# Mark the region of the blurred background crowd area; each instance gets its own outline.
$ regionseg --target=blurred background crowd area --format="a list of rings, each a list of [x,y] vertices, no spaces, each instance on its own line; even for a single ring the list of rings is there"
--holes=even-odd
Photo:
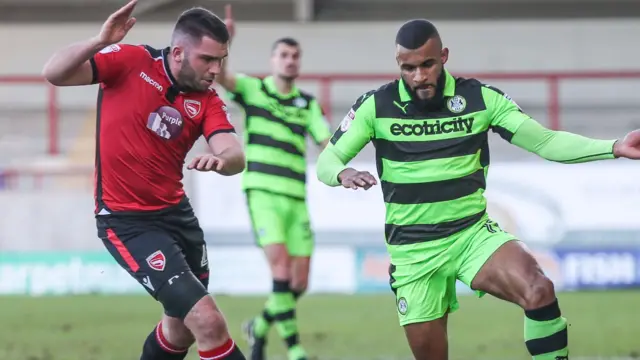
[[[140,0],[135,12],[138,22],[124,42],[161,48],[168,45],[174,21],[181,12],[193,6],[203,6],[224,17],[224,5],[232,4],[237,32],[228,58],[230,70],[256,76],[269,75],[271,43],[286,35],[296,38],[302,45],[302,73],[297,86],[317,96],[333,129],[360,95],[398,77],[399,72],[394,56],[394,37],[399,26],[408,19],[420,17],[433,20],[451,54],[446,68],[456,76],[473,77],[504,90],[529,114],[547,127],[605,139],[617,138],[640,126],[640,48],[635,46],[640,29],[640,2],[632,0],[319,0]],[[91,216],[97,86],[58,88],[49,85],[40,75],[44,63],[56,49],[97,34],[105,18],[126,1],[117,0],[0,0],[0,36],[4,41],[5,54],[0,60],[0,200],[12,207],[0,206],[0,246],[8,248],[55,248],[68,243],[71,248],[98,246],[84,239],[94,231]],[[535,168],[540,159],[510,145],[494,134],[490,136],[492,165],[524,169],[519,175],[536,172],[561,179],[540,179],[545,192],[566,177],[551,167]],[[567,169],[571,181],[579,181],[588,193],[615,203],[619,195],[630,201],[639,190],[630,184],[617,196],[603,191],[592,175],[578,166]],[[219,224],[203,209],[213,231],[222,228],[249,234],[240,188],[221,193],[238,195],[224,204],[239,204],[237,214],[227,209],[225,220]],[[211,188],[212,176],[186,171],[184,183],[196,206],[222,203],[202,198]],[[54,228],[59,221],[50,219],[51,209],[43,204],[65,205],[69,210],[55,212],[61,216],[74,213],[73,236]],[[309,198],[329,199],[314,177],[313,168],[319,149],[310,143],[309,152]],[[316,203],[316,224],[332,224],[327,206]],[[228,101],[239,136],[243,134],[243,115],[235,103]],[[36,216],[41,227],[29,227],[37,232],[26,236],[20,230],[27,216]],[[373,147],[369,144],[354,161],[367,166],[373,163]],[[207,150],[201,138],[189,156]],[[613,226],[628,228],[636,225],[621,223]],[[365,230],[378,221],[367,220]],[[588,202],[598,208],[600,199]],[[596,167],[597,176],[607,173]],[[498,207],[496,213],[510,213]],[[351,205],[362,206],[355,198]]]
[[[263,0],[251,1],[141,0],[136,11],[139,22],[125,42],[163,47],[168,43],[173,21],[183,10],[192,6],[204,6],[223,16],[223,5],[231,3],[238,30],[229,60],[231,69],[261,77],[269,72],[269,50],[273,41],[280,36],[293,36],[301,42],[303,50],[301,87],[319,97],[333,127],[341,119],[351,103],[362,93],[396,77],[398,73],[394,58],[393,39],[398,26],[408,18],[423,17],[435,21],[451,54],[447,68],[457,76],[474,77],[498,87],[512,96],[525,111],[548,126],[603,138],[617,137],[640,124],[637,109],[640,68],[637,61],[640,51],[633,45],[640,28],[640,2],[629,0],[561,0],[547,1],[513,0]],[[106,17],[123,2],[116,0],[1,0],[0,5],[0,30],[7,52],[0,62],[0,165],[5,166],[37,161],[92,165],[93,153],[96,87],[55,89],[47,85],[39,75],[43,64],[54,49],[95,34]],[[495,160],[532,159],[520,151],[504,151],[504,144],[493,140]],[[232,103],[234,120],[241,133],[243,118]],[[317,152],[312,148],[309,155],[313,159]]]

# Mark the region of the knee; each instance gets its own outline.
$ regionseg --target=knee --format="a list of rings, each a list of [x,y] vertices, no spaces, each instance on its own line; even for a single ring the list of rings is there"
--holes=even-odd
[[[169,343],[178,347],[186,348],[192,345],[195,340],[191,332],[184,324],[180,319],[165,316],[162,323],[162,330],[163,334]]]
[[[308,284],[308,280],[306,276],[298,276],[294,274],[292,277],[290,284],[291,288],[291,291],[295,294],[302,294],[307,290]]]
[[[207,338],[220,338],[224,337],[227,332],[227,329],[223,315],[219,311],[215,310],[210,311],[202,314],[201,315],[196,322],[196,327],[200,336]]]
[[[536,309],[547,305],[555,300],[555,291],[553,282],[547,277],[541,274],[535,278],[535,280],[531,282],[529,287],[526,290],[524,294],[520,305],[526,310]]]
[[[284,246],[277,245],[272,245],[266,252],[273,278],[283,280],[289,280],[290,276],[291,266],[291,261],[286,250]]]
[[[307,288],[307,283],[303,284],[292,282],[291,285],[291,290],[293,294],[296,299],[300,297],[306,292]]]
[[[284,261],[279,261],[281,262],[274,262],[271,264],[271,268],[272,276],[274,279],[285,280],[289,280],[291,276],[290,275],[290,266],[288,262]]]
[[[220,340],[225,340],[229,337],[225,319],[222,313],[217,308],[211,297],[209,296],[204,298],[194,306],[185,319],[185,324],[195,336],[197,338],[215,339]]]
[[[274,259],[271,259],[270,263],[271,269],[271,273],[274,279],[285,280],[289,280],[291,276],[290,277],[291,269],[291,264],[287,258],[283,257],[279,257]]]
[[[307,290],[309,281],[310,263],[310,257],[297,257],[293,258],[291,266],[291,288],[294,293],[302,294]]]
[[[294,300],[296,300],[296,301],[301,297],[303,296],[306,291],[306,283],[305,286],[298,285],[294,287],[292,282],[291,292],[293,296]]]

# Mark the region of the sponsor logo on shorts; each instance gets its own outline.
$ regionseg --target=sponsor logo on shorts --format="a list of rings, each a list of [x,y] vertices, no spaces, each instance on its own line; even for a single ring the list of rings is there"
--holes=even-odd
[[[485,222],[484,226],[488,232],[493,233],[503,232],[502,231],[502,230],[497,222],[494,221],[490,219]]]
[[[311,233],[311,226],[310,222],[303,222],[301,225],[301,230],[306,233],[309,234]]]
[[[171,285],[173,285],[174,281],[175,281],[180,278],[180,275],[182,275],[186,272],[180,272],[182,273],[173,276],[168,280],[168,284]]]
[[[147,276],[142,279],[142,281],[143,285],[148,288],[152,291],[156,291],[155,290],[152,284],[149,276]]]
[[[397,136],[413,136],[411,135],[422,136],[434,135],[463,132],[469,134],[472,132],[474,118],[465,118],[460,117],[450,120],[443,121],[439,120],[425,121],[421,123],[392,123],[389,129],[392,135]]]
[[[163,271],[165,268],[166,262],[166,258],[162,251],[158,250],[150,255],[150,256],[146,258],[146,260],[151,269],[158,271]]]
[[[206,245],[202,245],[202,252],[201,267],[206,267],[208,264],[208,257]]]
[[[406,315],[408,307],[408,305],[406,299],[403,297],[402,297],[398,299],[397,304],[398,312],[402,315]]]

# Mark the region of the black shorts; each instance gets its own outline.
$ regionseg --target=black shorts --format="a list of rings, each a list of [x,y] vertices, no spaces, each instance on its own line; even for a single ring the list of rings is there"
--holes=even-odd
[[[196,302],[208,294],[209,269],[206,245],[203,232],[186,197],[179,205],[153,214],[125,214],[96,215],[98,234],[106,248],[121,266],[126,270],[157,300],[162,303],[167,315],[183,319]]]

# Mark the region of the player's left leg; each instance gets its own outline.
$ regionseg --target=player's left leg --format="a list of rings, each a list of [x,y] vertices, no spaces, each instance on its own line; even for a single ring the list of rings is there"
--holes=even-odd
[[[290,257],[290,287],[295,301],[297,302],[307,289],[309,281],[311,257],[314,247],[314,240],[311,228],[307,206],[305,200],[289,199],[286,210],[286,243],[287,251]],[[286,331],[292,333],[292,336],[286,338],[286,343],[289,349],[290,357],[294,359],[306,359],[306,352],[301,348],[298,330],[297,311],[294,311],[287,327]],[[297,303],[294,309],[297,310]]]
[[[482,295],[488,293],[496,297],[516,304],[523,308],[525,313],[525,337],[526,347],[534,360],[557,360],[568,359],[567,320],[561,315],[553,284],[544,274],[534,257],[522,243],[515,240],[514,236],[500,229],[494,221],[487,220],[487,222],[478,224],[475,236],[470,240],[462,262],[459,275],[460,279]]]
[[[290,202],[287,221],[287,240],[286,244],[288,252],[291,257],[291,288],[296,300],[300,298],[308,288],[310,271],[311,258],[314,248],[315,242],[306,201],[292,199]]]
[[[178,242],[167,229],[159,224],[166,218],[152,219],[143,219],[110,217],[98,220],[98,233],[108,251],[124,269],[142,285],[155,300],[161,303],[167,315],[181,320],[195,337],[201,359],[208,360],[213,358],[243,360],[246,359],[230,337],[224,317],[209,294],[205,286],[192,271],[185,258],[184,251]],[[145,343],[142,360],[165,360],[184,359],[188,348],[172,342],[181,337],[172,329],[167,332],[163,323],[160,327],[156,328]],[[173,337],[171,341],[166,337]]]
[[[184,254],[186,262],[192,272],[204,287],[208,289],[209,279],[209,267],[207,249],[203,232],[191,209],[185,209],[185,220],[178,216],[168,218],[164,225],[178,242]],[[182,319],[163,314],[162,320],[153,330],[146,339],[141,360],[182,360],[186,357],[188,348],[195,343],[195,338],[192,333],[185,325]]]
[[[296,302],[307,288],[311,253],[313,249],[313,239],[310,229],[309,218],[305,201],[277,195],[272,195],[270,205],[282,224],[282,232],[277,238],[270,241],[266,238],[260,239],[271,266],[274,279],[274,296],[269,300],[265,309],[254,321],[247,324],[251,329],[246,329],[247,333],[253,332],[257,334],[264,333],[265,325],[269,326],[273,323],[288,349],[288,356],[290,360],[307,360],[307,354],[300,343],[297,318]],[[283,278],[276,268],[285,268],[287,273]],[[276,239],[284,239],[284,244],[276,244]],[[285,245],[284,254],[279,245]],[[259,220],[255,219],[254,224],[258,224]],[[277,259],[283,257],[283,262]],[[286,264],[279,267],[279,263]]]
[[[448,315],[459,308],[455,290],[456,267],[447,248],[453,242],[446,239],[440,240],[441,244],[433,243],[434,247],[430,250],[424,251],[425,259],[419,263],[395,266],[391,265],[389,270],[391,287],[396,297],[396,304],[400,324],[404,329],[406,337],[415,360],[448,360],[448,344],[447,325]]]
[[[291,256],[291,290],[296,301],[305,293],[308,287],[309,281],[310,272],[311,256]]]
[[[262,248],[268,261],[273,281],[273,291],[266,303],[264,309],[259,315],[243,324],[243,330],[251,347],[252,360],[264,360],[264,350],[268,333],[272,324],[274,324],[279,335],[285,342],[288,348],[289,358],[293,360],[306,360],[306,355],[299,343],[297,325],[295,317],[295,299],[291,287],[291,259],[286,246],[288,216],[290,205],[290,198],[261,191],[251,190],[247,194],[249,213],[258,245]]]

